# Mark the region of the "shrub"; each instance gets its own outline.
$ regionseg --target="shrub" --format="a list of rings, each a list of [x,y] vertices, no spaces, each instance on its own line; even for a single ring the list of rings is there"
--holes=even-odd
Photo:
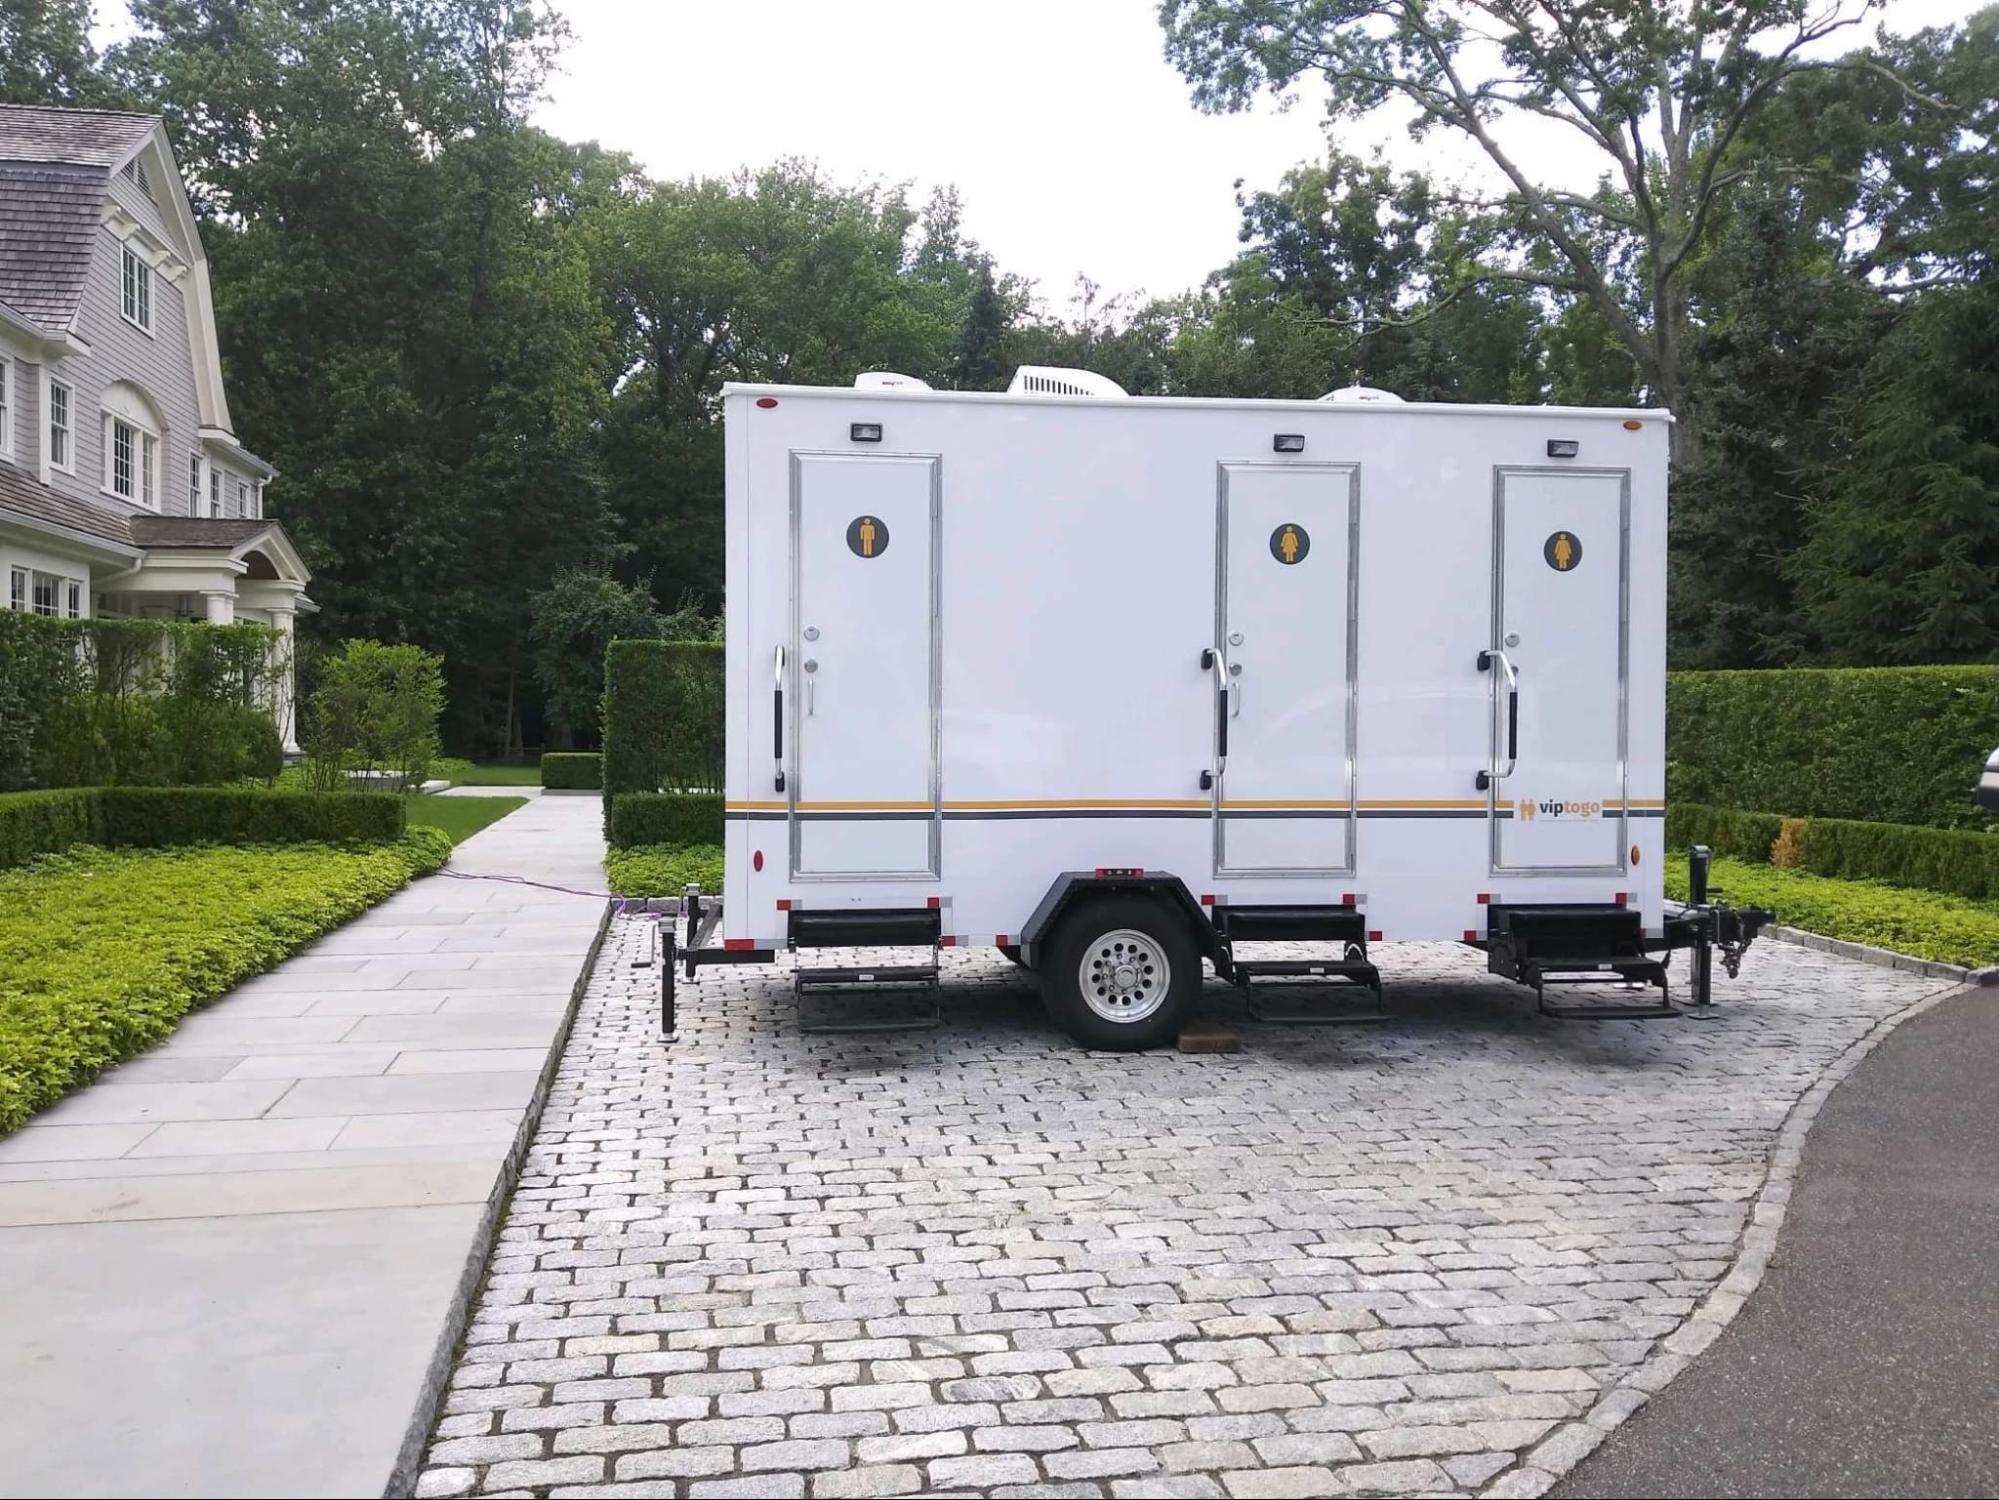
[[[1664,841],[1668,850],[1681,855],[1694,844],[1706,844],[1717,855],[1767,864],[1773,844],[1781,833],[1784,821],[1779,815],[1747,812],[1668,800]]]
[[[41,617],[0,609],[0,793],[33,785],[37,733],[56,705],[78,688],[81,674],[70,638]]]
[[[613,894],[630,898],[678,897],[689,882],[698,882],[706,893],[720,892],[724,875],[723,851],[719,845],[648,845],[609,852],[605,862]]]
[[[89,847],[0,874],[0,1135],[19,1127],[29,1116],[109,1066],[158,1042],[189,1012],[383,899],[448,856],[448,840],[425,830],[394,843],[363,848],[220,849],[112,852]]]
[[[38,856],[59,852],[74,844],[91,841],[95,835],[97,811],[96,793],[86,790],[52,790],[0,794],[0,870],[22,864]]]
[[[541,784],[544,788],[564,790],[600,790],[602,786],[602,755],[594,753],[545,753],[540,760]]]
[[[532,665],[551,722],[564,733],[590,743],[598,739],[607,650],[612,640],[657,639],[666,633],[647,580],[627,586],[604,570],[571,569],[559,572],[549,590],[531,596]]]
[[[310,785],[317,791],[335,791],[353,785],[347,772],[372,768],[397,778],[404,787],[421,784],[440,750],[438,723],[444,709],[443,659],[414,645],[387,645],[371,640],[350,640],[320,661],[320,680],[305,710],[303,738],[308,757]]]
[[[1784,925],[1837,938],[1874,945],[1934,961],[1976,967],[1999,965],[1999,912],[1946,894],[1897,888],[1870,882],[1832,879],[1806,872],[1728,860],[1715,862],[1711,889],[1734,903],[1769,907]],[[1669,857],[1665,871],[1667,893],[1678,900],[1686,897],[1687,871],[1685,858]]]
[[[624,793],[721,791],[724,777],[724,651],[716,641],[615,641],[607,650],[605,663],[603,787],[609,799]]]
[[[51,788],[126,785],[159,785],[169,781],[169,742],[154,699],[133,695],[84,694],[59,701],[49,707],[36,745],[35,778],[42,786]]]
[[[1787,818],[1782,821],[1778,836],[1773,842],[1768,853],[1769,864],[1783,868],[1795,868],[1803,862],[1802,836],[1808,820],[1793,818]]]
[[[1816,874],[1835,878],[1877,880],[1900,886],[1920,888],[1977,900],[1999,899],[1999,835],[1832,819],[1806,820],[1800,839],[1799,867]]]
[[[1785,814],[1944,827],[1990,826],[1992,819],[1973,805],[1970,795],[1986,757],[1999,742],[1999,666],[1813,670],[1682,672],[1670,675],[1668,691],[1668,800],[1728,807],[1770,808]]]
[[[720,845],[723,839],[724,808],[722,795],[703,793],[629,793],[611,800],[609,843],[615,848],[631,848],[646,845]]]

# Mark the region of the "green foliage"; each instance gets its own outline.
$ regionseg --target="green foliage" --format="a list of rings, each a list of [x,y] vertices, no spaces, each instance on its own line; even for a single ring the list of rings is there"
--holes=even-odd
[[[52,790],[0,794],[0,869],[9,868],[92,839],[97,825],[97,794],[87,790]]]
[[[718,845],[723,841],[724,799],[720,794],[692,793],[626,793],[611,798],[607,793],[609,844],[619,849],[650,845]]]
[[[1759,905],[1773,910],[1782,924],[1821,935],[1876,946],[1938,962],[1975,967],[1999,966],[1999,910],[1953,896],[1718,859],[1712,870],[1711,889],[1737,905]],[[1686,899],[1687,860],[1671,856],[1666,867],[1666,893],[1675,899]]]
[[[56,104],[115,108],[119,103],[111,87],[97,70],[97,55],[90,37],[93,0],[0,0],[0,103]]]
[[[533,597],[531,634],[535,677],[543,691],[545,707],[553,727],[560,733],[590,742],[597,738],[604,685],[604,653],[614,639],[660,639],[664,624],[647,585],[625,585],[603,570],[569,569],[559,574],[550,588]]]
[[[60,703],[80,689],[78,664],[68,635],[39,617],[9,610],[0,611],[0,792],[20,789],[33,784],[37,733]]]
[[[348,773],[359,768],[387,773],[402,787],[415,787],[425,780],[439,749],[438,723],[444,707],[444,683],[441,659],[413,645],[387,645],[371,640],[351,640],[320,664],[320,680],[306,708],[302,737],[314,790],[335,791],[352,784]]]
[[[541,785],[545,788],[567,790],[601,790],[603,784],[602,755],[595,753],[545,753],[540,761]]]
[[[13,1131],[35,1113],[113,1064],[157,1044],[187,1013],[282,959],[442,863],[449,849],[436,835],[418,831],[397,842],[359,849],[302,845],[280,849],[221,848],[116,852],[85,847],[0,874],[0,1135]]]
[[[166,729],[154,700],[145,697],[86,694],[60,700],[47,708],[36,743],[35,781],[46,787],[72,787],[167,784],[172,778],[169,774],[170,748]]]
[[[1785,821],[1781,815],[1749,812],[1669,800],[1665,822],[1665,848],[1682,852],[1694,845],[1707,845],[1715,855],[1758,863],[1769,863],[1772,849]]]
[[[720,641],[614,641],[606,653],[605,673],[603,785],[608,799],[632,792],[720,790],[724,772],[724,652]]]
[[[1950,827],[1986,826],[1991,820],[1972,803],[1971,790],[1999,737],[1999,666],[1674,673],[1668,683],[1668,801],[1769,809],[1783,814]]]
[[[256,788],[124,787],[0,794],[0,869],[86,841],[114,847],[158,847],[203,843],[377,842],[396,839],[405,828],[400,799],[379,793],[332,796]]]
[[[624,849],[613,849],[607,854],[606,863],[612,894],[627,898],[678,897],[688,883],[697,883],[708,893],[720,892],[724,876],[723,849],[718,845],[693,845],[653,844]]]
[[[525,805],[526,798],[501,796],[447,797],[407,793],[403,799],[409,826],[434,829],[448,837],[453,844],[461,843],[499,819]]]

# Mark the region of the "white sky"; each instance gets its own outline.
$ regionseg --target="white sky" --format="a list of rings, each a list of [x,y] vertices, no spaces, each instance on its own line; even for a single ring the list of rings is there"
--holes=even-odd
[[[1086,272],[1109,292],[1173,293],[1194,285],[1236,253],[1235,179],[1253,188],[1273,186],[1286,168],[1323,152],[1322,113],[1314,101],[1280,113],[1266,95],[1248,115],[1206,116],[1193,109],[1187,86],[1165,60],[1153,0],[558,0],[575,34],[538,120],[556,134],[631,152],[655,178],[719,175],[791,154],[813,159],[838,180],[911,181],[919,204],[934,184],[957,183],[965,205],[965,228],[1008,269],[1034,277],[1050,310],[1064,311],[1075,275]],[[1595,178],[1595,158],[1564,141],[1565,127],[1549,124],[1510,141],[1530,171],[1586,189]],[[1418,148],[1396,127],[1360,134],[1347,125],[1341,146],[1362,155],[1380,138],[1397,162],[1461,178],[1477,164],[1438,135]],[[1896,33],[1956,20],[1978,8],[1977,0],[1890,0],[1882,14]],[[1873,33],[1873,21],[1843,34],[1857,44]]]

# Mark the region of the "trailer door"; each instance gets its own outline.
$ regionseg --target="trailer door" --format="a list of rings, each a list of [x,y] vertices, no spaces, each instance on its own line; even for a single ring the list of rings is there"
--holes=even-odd
[[[1490,678],[1491,760],[1482,779],[1487,783],[1492,867],[1497,874],[1616,874],[1625,871],[1628,828],[1625,809],[1626,689],[1628,674],[1629,471],[1503,467],[1495,472],[1492,640],[1482,660]]]
[[[792,645],[785,670],[794,753],[787,783],[792,874],[796,877],[926,879],[938,875],[941,804],[939,733],[940,664],[938,542],[941,463],[935,456],[794,452],[791,465]]]
[[[1218,874],[1253,876],[1340,875],[1353,871],[1358,492],[1358,471],[1353,465],[1240,461],[1220,465],[1215,640],[1216,704],[1215,864]]]

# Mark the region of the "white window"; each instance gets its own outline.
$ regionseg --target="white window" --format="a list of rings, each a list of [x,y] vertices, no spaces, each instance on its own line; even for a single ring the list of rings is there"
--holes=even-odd
[[[49,462],[51,467],[66,473],[74,473],[73,390],[69,385],[52,380],[49,384]]]
[[[83,586],[80,580],[65,580],[66,616],[71,619],[79,619],[83,617]]]
[[[127,422],[114,418],[110,422],[110,436],[106,451],[108,464],[107,487],[115,494],[128,500],[136,497],[137,429]]]
[[[236,488],[237,516],[242,517],[248,517],[251,513],[249,506],[249,488],[246,482],[238,480]]]
[[[14,371],[12,361],[0,355],[0,456],[12,456],[14,448],[12,411]]]
[[[64,580],[54,575],[37,571],[32,574],[32,609],[35,614],[53,617],[59,615],[58,602]]]
[[[201,510],[202,490],[202,461],[199,452],[190,452],[189,457],[188,484],[188,516],[199,516]]]
[[[160,510],[157,470],[159,444],[157,438],[149,432],[142,432],[140,458],[140,501],[148,509]]]
[[[18,567],[10,569],[9,586],[9,609],[16,611],[24,611],[28,609],[29,592],[29,575],[28,570]]]
[[[222,474],[220,470],[212,466],[209,469],[209,504],[208,515],[212,518],[219,518],[222,513]]]
[[[151,333],[151,268],[129,245],[123,248],[123,313],[126,319],[145,331]]]
[[[253,517],[261,519],[264,514],[264,483],[260,480],[253,488],[253,509],[251,513]]]

